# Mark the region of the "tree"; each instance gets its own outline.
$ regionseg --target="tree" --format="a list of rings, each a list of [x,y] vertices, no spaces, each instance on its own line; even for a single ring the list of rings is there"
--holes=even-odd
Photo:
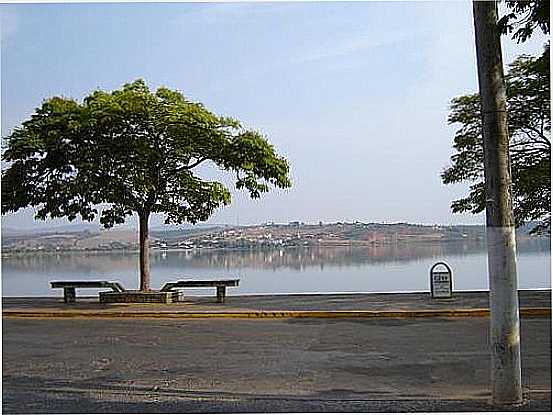
[[[513,188],[513,205],[517,227],[528,221],[542,221],[532,231],[537,232],[550,231],[551,178],[550,174],[551,152],[550,136],[551,128],[549,50],[548,44],[541,57],[521,56],[510,65],[506,80],[511,164]],[[485,198],[481,125],[480,97],[477,93],[453,98],[448,123],[462,125],[455,133],[453,146],[456,152],[451,158],[451,165],[442,174],[443,183],[448,184],[466,181],[471,183],[469,195],[452,203],[452,212],[466,212],[479,213],[485,210]]]
[[[127,216],[137,213],[139,220],[140,262],[140,290],[150,290],[148,221],[152,213],[163,213],[167,224],[194,223],[207,220],[217,207],[231,203],[230,191],[220,182],[201,179],[193,169],[205,163],[236,174],[236,188],[246,189],[252,198],[257,198],[272,186],[283,188],[290,187],[288,164],[259,132],[246,129],[235,119],[217,116],[206,109],[202,104],[189,101],[180,92],[164,88],[151,92],[143,80],[138,80],[112,92],[94,91],[80,103],[71,99],[56,97],[46,100],[32,116],[7,137],[3,159],[12,164],[2,173],[2,212],[14,212],[21,208],[33,206],[39,219],[62,217],[74,220],[79,214],[83,220],[91,221],[98,215],[101,223],[106,229],[123,222]]]
[[[511,12],[499,19],[498,24],[500,31],[505,34],[514,32],[512,36],[518,43],[523,42],[530,38],[536,28],[540,28],[543,33],[549,33],[550,29],[549,25],[550,13],[550,9],[549,0],[527,0],[523,1],[517,0],[506,0],[506,6]]]

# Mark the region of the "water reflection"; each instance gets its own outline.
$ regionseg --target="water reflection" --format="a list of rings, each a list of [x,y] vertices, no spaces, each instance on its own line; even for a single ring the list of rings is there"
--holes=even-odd
[[[487,289],[487,259],[485,242],[475,243],[404,244],[362,247],[349,246],[252,250],[197,250],[153,252],[151,257],[152,277],[152,287],[160,287],[166,282],[189,276],[200,278],[210,278],[237,277],[241,279],[240,287],[233,289],[233,294],[272,293],[416,291],[428,289],[428,271],[431,265],[438,260],[446,260],[454,269],[454,284],[456,289]],[[107,279],[119,281],[127,288],[138,288],[138,253],[116,252],[86,253],[74,253],[33,254],[6,256],[2,258],[2,288],[4,296],[60,296],[59,292],[49,289],[49,281],[60,279]],[[518,268],[520,288],[545,288],[551,286],[550,269],[550,239],[531,239],[518,242]]]
[[[276,270],[286,268],[299,271],[315,267],[323,271],[325,267],[361,267],[373,264],[392,263],[402,263],[429,258],[455,257],[486,253],[486,242],[456,243],[438,244],[405,244],[357,247],[353,246],[296,248],[253,250],[209,250],[159,251],[151,253],[151,266],[158,269],[180,267],[220,269],[239,269],[248,268]],[[61,267],[67,272],[73,271],[85,274],[95,272],[108,273],[137,267],[138,253],[113,252],[89,253],[72,252],[72,253],[39,254],[7,256],[2,261],[3,272],[20,271],[47,272]],[[517,246],[518,254],[550,253],[550,240],[543,238],[519,241]]]

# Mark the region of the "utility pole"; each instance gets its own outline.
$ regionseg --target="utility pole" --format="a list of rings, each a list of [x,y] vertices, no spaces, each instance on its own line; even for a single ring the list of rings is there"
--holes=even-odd
[[[497,25],[498,15],[496,1],[483,1],[473,0],[473,7],[476,43],[478,74],[481,103],[486,193],[486,224],[490,294],[490,311],[491,378],[492,400],[494,404],[503,405],[517,404],[522,402],[520,351],[520,336],[514,217],[512,207],[510,162],[509,155],[509,139],[507,123],[506,98],[500,37]]]

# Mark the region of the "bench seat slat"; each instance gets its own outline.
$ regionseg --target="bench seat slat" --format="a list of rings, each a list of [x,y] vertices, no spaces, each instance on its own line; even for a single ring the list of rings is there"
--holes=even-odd
[[[174,288],[189,288],[218,287],[235,287],[239,285],[239,279],[232,279],[230,280],[178,280],[180,281],[166,283],[161,289],[161,291],[170,291]]]
[[[182,280],[171,283],[173,287],[207,287],[228,286],[239,286],[239,280],[237,279],[235,280]]]
[[[97,288],[112,287],[113,283],[106,281],[55,281],[51,283],[51,288],[63,288],[68,287],[68,288],[72,287],[77,288]]]

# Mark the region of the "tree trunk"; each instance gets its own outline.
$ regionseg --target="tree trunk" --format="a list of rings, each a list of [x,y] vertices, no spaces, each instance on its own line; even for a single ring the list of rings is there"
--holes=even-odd
[[[140,291],[150,291],[150,272],[149,249],[149,232],[148,225],[149,217],[150,213],[146,211],[139,213],[139,234],[140,256]]]
[[[473,1],[477,57],[483,128],[484,163],[486,190],[486,220],[491,316],[490,320],[491,368],[491,389],[493,403],[501,405],[517,404],[522,402],[518,294],[516,262],[516,251],[514,217],[512,208],[511,179],[509,153],[509,140],[507,124],[506,95],[504,81],[500,36],[497,25],[497,5],[495,1]]]

